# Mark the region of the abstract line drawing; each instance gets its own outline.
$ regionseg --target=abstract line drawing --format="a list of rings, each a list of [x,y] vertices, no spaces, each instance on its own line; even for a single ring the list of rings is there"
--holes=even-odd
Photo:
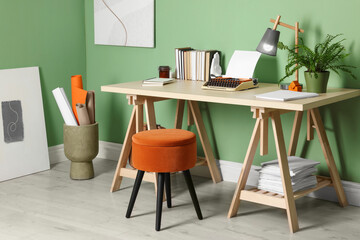
[[[24,129],[22,115],[21,101],[17,100],[13,101],[8,101],[2,102],[2,115],[3,123],[4,137],[4,141],[7,143],[22,141],[24,140]]]
[[[104,4],[115,17],[116,17],[123,27],[125,32],[125,39],[124,46],[128,45],[127,44],[127,35],[128,35],[126,27],[123,22],[114,12],[108,5],[105,1],[106,0],[102,0],[102,1]]]
[[[95,44],[134,47],[154,47],[154,0],[94,0],[94,24]]]
[[[15,112],[16,117],[15,115],[16,119],[15,122],[10,122],[7,127],[7,133],[9,137],[10,139],[11,137],[10,132],[14,133],[16,130],[16,123],[17,123],[19,119],[18,115],[19,116],[17,112],[11,107],[11,102],[8,102],[9,106],[9,108],[14,114]]]

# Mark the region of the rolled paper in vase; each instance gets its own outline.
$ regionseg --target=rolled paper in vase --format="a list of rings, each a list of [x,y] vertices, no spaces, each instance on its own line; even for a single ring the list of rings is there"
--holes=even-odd
[[[72,107],[75,117],[79,124],[78,112],[77,114],[76,105],[77,103],[84,104],[86,104],[86,100],[87,92],[86,90],[83,90],[82,77],[81,75],[75,75],[71,77],[71,81],[72,97]]]
[[[88,91],[86,99],[86,106],[89,116],[90,122],[91,124],[95,123],[95,92],[91,90],[89,91]]]
[[[89,116],[86,106],[83,104],[81,104],[77,103],[76,105],[76,109],[78,114],[79,124],[80,126],[84,125],[88,125],[91,124],[89,117]]]

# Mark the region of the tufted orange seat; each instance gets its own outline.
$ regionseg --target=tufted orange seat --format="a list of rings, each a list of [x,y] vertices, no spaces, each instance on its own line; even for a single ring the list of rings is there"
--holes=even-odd
[[[159,232],[161,223],[162,202],[165,185],[166,191],[167,205],[170,209],[171,203],[170,172],[175,172],[182,171],[192,199],[198,218],[202,220],[202,215],[196,194],[191,177],[189,169],[195,166],[197,157],[196,144],[196,137],[194,133],[185,130],[177,129],[158,129],[136,133],[132,138],[132,163],[134,168],[138,169],[137,175],[128,207],[126,217],[130,218],[141,183],[145,172],[158,172],[157,198],[156,211],[156,222],[155,229]]]
[[[132,140],[132,159],[133,167],[139,170],[151,172],[175,172],[187,170],[195,166],[197,156],[196,145],[196,135],[193,133],[185,130],[177,129],[156,129],[158,130],[144,131],[133,135]]]

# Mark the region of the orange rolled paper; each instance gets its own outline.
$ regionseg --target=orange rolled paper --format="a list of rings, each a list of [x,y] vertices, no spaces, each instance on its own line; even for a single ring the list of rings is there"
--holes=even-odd
[[[86,104],[86,100],[87,92],[86,90],[83,90],[82,77],[81,75],[75,75],[71,77],[71,81],[72,99],[72,107],[75,117],[79,124],[78,113],[77,115],[76,104],[78,103],[82,104]]]

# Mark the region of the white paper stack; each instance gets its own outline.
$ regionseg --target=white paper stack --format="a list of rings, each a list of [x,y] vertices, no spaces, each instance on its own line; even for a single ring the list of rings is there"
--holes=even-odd
[[[318,171],[316,167],[320,162],[315,161],[294,156],[290,156],[288,159],[290,174],[293,192],[296,192],[300,190],[304,190],[310,188],[315,187],[317,183],[316,176],[312,175]],[[258,189],[259,189],[284,195],[283,188],[280,172],[280,168],[277,159],[272,161],[262,163],[261,169],[259,170],[260,174],[258,184]]]

